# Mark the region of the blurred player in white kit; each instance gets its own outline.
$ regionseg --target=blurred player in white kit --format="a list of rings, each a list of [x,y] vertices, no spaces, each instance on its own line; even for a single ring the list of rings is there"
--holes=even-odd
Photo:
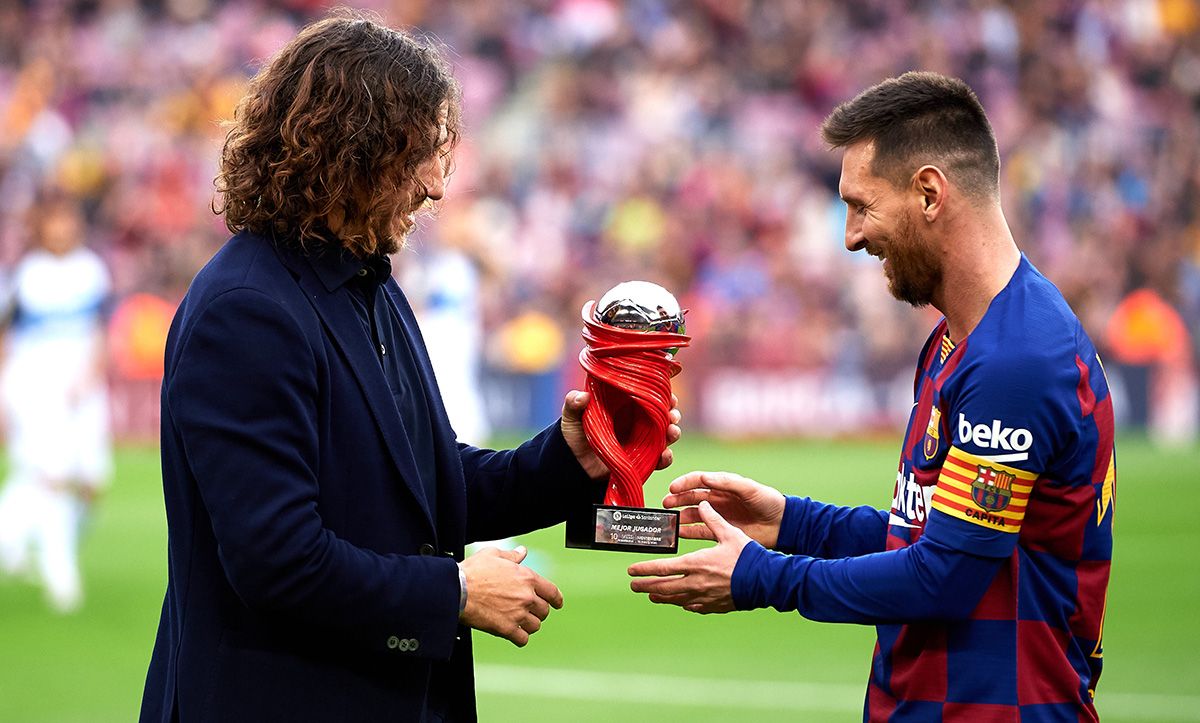
[[[487,257],[478,250],[480,232],[476,217],[468,211],[457,209],[439,216],[440,243],[428,245],[404,269],[404,287],[414,307],[448,415],[458,441],[474,445],[484,445],[489,442],[492,430],[486,413],[481,378],[483,347],[483,324],[480,298]]]
[[[58,196],[40,202],[32,215],[35,246],[18,262],[5,286],[5,311],[10,324],[5,335],[0,378],[0,395],[7,434],[10,473],[0,493],[0,570],[9,573],[36,573],[54,610],[67,613],[82,605],[83,593],[78,563],[79,530],[84,517],[99,491],[108,483],[112,468],[108,400],[105,372],[104,314],[111,288],[110,276],[99,256],[83,246],[85,228],[81,210],[73,200]]]

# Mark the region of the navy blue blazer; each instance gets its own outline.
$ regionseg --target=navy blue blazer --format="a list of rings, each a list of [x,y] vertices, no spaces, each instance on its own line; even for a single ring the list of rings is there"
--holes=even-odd
[[[410,340],[430,404],[437,471],[437,511],[426,503],[404,427],[372,345],[362,332],[346,287],[327,284],[305,256],[245,232],[232,238],[194,279],[169,331],[162,396],[162,470],[168,526],[168,585],[142,703],[142,721],[266,721],[471,720],[475,718],[470,632],[458,624],[459,580],[456,565],[469,541],[500,538],[559,523],[573,509],[601,500],[604,485],[588,479],[565,443],[557,423],[513,451],[491,451],[456,443],[411,309],[394,280],[383,287]]]

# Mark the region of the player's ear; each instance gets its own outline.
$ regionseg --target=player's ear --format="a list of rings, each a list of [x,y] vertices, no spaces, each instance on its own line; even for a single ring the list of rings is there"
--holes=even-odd
[[[948,184],[945,174],[937,167],[932,165],[926,165],[919,168],[913,178],[915,189],[920,196],[922,207],[921,211],[927,222],[933,222],[942,210],[946,196]]]

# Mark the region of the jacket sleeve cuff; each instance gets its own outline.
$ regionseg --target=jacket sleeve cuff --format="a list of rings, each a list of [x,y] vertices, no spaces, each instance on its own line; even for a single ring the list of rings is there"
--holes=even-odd
[[[428,582],[424,594],[430,603],[426,616],[398,617],[386,625],[385,636],[380,641],[389,655],[408,652],[416,653],[416,657],[428,658],[436,660],[448,660],[453,653],[459,634],[459,606],[462,594],[461,579],[461,569],[454,560],[448,557],[417,557],[423,562],[428,562],[429,567],[423,578]]]
[[[547,429],[549,436],[546,449],[549,457],[555,465],[561,465],[561,468],[568,470],[568,483],[583,490],[583,494],[589,501],[593,500],[597,503],[602,501],[607,484],[607,478],[599,480],[593,480],[584,470],[565,439],[561,426],[561,419],[554,423]]]

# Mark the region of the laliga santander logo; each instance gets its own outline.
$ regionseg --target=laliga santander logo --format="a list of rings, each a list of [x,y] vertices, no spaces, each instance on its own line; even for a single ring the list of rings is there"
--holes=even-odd
[[[958,423],[958,436],[962,443],[973,443],[981,448],[1006,451],[1011,453],[991,456],[995,461],[1018,461],[1028,459],[1029,455],[1027,451],[1033,444],[1032,434],[1028,429],[1004,427],[999,420],[992,420],[990,425],[980,424],[973,424],[960,412]]]

